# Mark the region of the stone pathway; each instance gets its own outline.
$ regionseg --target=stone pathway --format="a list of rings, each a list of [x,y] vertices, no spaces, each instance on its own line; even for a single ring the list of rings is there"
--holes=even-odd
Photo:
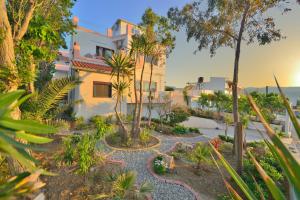
[[[148,159],[156,155],[158,151],[164,153],[172,149],[177,142],[192,144],[202,141],[207,141],[208,139],[203,136],[199,136],[190,138],[186,137],[179,137],[165,136],[158,134],[154,135],[159,138],[161,142],[160,145],[152,149],[148,149],[135,151],[117,150],[111,150],[111,158],[114,160],[123,160],[126,164],[125,168],[129,170],[133,170],[137,172],[137,179],[138,185],[146,181],[150,182],[154,187],[154,191],[152,192],[152,196],[153,200],[195,200],[196,198],[192,192],[186,188],[179,185],[164,182],[158,179],[151,174],[147,169],[147,163]],[[109,147],[105,147],[106,152],[107,151]]]

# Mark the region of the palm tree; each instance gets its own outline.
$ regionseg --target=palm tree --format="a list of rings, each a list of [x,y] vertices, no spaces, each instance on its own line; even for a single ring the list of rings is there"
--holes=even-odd
[[[120,53],[113,54],[111,58],[107,57],[105,60],[106,64],[112,67],[111,78],[116,77],[116,79],[112,86],[115,92],[114,95],[116,99],[116,103],[114,108],[117,120],[120,127],[120,132],[123,138],[123,142],[127,142],[128,138],[128,132],[123,122],[117,109],[119,105],[121,109],[121,102],[123,98],[125,92],[128,88],[129,87],[132,74],[133,66],[133,62],[130,56],[125,53],[119,52]]]
[[[58,105],[66,96],[71,90],[77,86],[80,82],[77,78],[71,77],[63,77],[65,78],[55,79],[52,80],[40,91],[35,92],[31,98],[26,102],[24,104],[22,108],[22,112],[23,118],[28,118],[43,121],[48,111],[52,109],[60,107]]]

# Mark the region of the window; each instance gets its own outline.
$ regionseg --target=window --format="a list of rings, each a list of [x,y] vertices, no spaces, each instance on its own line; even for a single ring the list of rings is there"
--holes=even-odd
[[[151,56],[147,56],[145,60],[147,61],[145,62],[151,64],[152,58]],[[158,65],[158,59],[156,58],[153,59],[153,64],[156,65]]]
[[[143,92],[149,92],[149,86],[150,82],[148,81],[143,81]],[[156,82],[152,82],[151,85],[151,86],[150,88],[152,92],[156,92],[157,90],[157,84]],[[136,84],[137,84],[136,87],[137,85],[136,89],[139,90],[140,86],[139,88],[140,84],[140,81],[137,81]]]
[[[96,56],[109,57],[111,57],[114,51],[113,50],[98,46],[96,46]]]
[[[93,85],[93,97],[110,98],[112,97],[112,87],[111,83],[101,82],[95,82],[94,80]]]

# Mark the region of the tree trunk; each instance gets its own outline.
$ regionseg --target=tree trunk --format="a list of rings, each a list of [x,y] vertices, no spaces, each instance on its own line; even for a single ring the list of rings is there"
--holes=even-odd
[[[140,79],[139,98],[139,102],[138,107],[136,120],[135,129],[133,137],[133,139],[137,139],[139,137],[140,131],[141,116],[143,107],[143,79],[145,66],[146,56],[144,55],[143,63]]]
[[[232,88],[233,102],[233,116],[235,125],[234,136],[234,148],[233,148],[237,157],[237,170],[243,170],[238,168],[240,167],[238,166],[242,166],[242,155],[237,153],[240,148],[238,142],[238,141],[243,140],[242,135],[242,133],[238,127],[239,122],[240,122],[238,110],[238,82],[239,62],[240,57],[241,43],[242,39],[247,15],[249,9],[249,5],[247,5],[243,14],[242,20],[241,22],[240,29],[238,37],[237,42],[235,53],[234,69],[233,82]]]
[[[152,126],[151,125],[152,109],[152,93],[151,86],[152,82],[153,70],[153,57],[151,60],[150,78],[149,83],[149,93],[148,102],[149,100],[148,105],[148,127]]]
[[[15,58],[14,43],[11,28],[11,26],[8,19],[6,7],[6,1],[4,0],[0,0],[0,67],[7,71],[9,74],[6,81],[7,85],[7,91],[13,91],[17,90],[18,86],[17,77],[17,69],[15,65]]]
[[[237,163],[237,172],[240,176],[242,174],[243,168],[243,143],[244,139],[243,132],[243,126],[241,122],[239,122],[237,127],[238,131],[240,137],[237,138],[237,156],[239,159]]]
[[[131,134],[132,136],[136,133],[135,132],[137,117],[137,107],[138,103],[137,98],[137,90],[136,83],[137,85],[136,79],[136,75],[137,61],[135,62],[134,73],[134,99],[135,103],[134,101],[134,107],[133,116],[132,127]],[[138,54],[137,56],[136,54],[136,60],[140,59],[139,58]]]
[[[123,142],[127,143],[128,139],[128,132],[118,112],[118,106],[120,98],[118,94],[117,96],[116,103],[114,108],[116,115],[117,120],[118,122],[119,128]]]

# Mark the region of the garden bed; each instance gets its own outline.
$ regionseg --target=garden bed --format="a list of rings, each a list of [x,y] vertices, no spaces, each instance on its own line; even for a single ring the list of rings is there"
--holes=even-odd
[[[91,168],[89,172],[84,175],[80,174],[76,172],[76,167],[72,166],[58,165],[57,158],[60,153],[62,149],[62,145],[61,138],[55,135],[55,140],[51,143],[43,146],[47,149],[47,152],[38,153],[34,153],[34,156],[40,160],[42,167],[50,172],[55,173],[57,176],[41,176],[42,181],[47,184],[42,189],[47,199],[53,200],[62,199],[87,199],[91,196],[104,193],[109,193],[112,186],[112,182],[107,181],[107,175],[116,172],[120,171],[122,167],[118,164],[111,163],[97,164]]]
[[[135,150],[142,149],[151,148],[157,146],[160,142],[160,140],[154,136],[153,135],[149,135],[149,139],[148,137],[147,141],[142,142],[141,140],[127,144],[124,144],[120,136],[115,134],[111,134],[105,138],[105,143],[106,141],[107,145],[113,148],[128,149],[128,150],[131,149]]]
[[[155,126],[155,131],[156,131],[162,134],[167,135],[179,137],[195,137],[201,135],[203,134],[198,130],[200,129],[194,128],[188,128],[183,126],[177,125],[173,127],[174,126],[164,125],[159,125]]]
[[[198,169],[195,164],[188,159],[186,155],[182,154],[182,155],[177,154],[177,156],[174,156],[174,152],[176,152],[176,148],[167,154],[174,157],[175,168],[172,173],[166,173],[161,176],[166,179],[176,180],[184,183],[193,188],[196,192],[200,194],[201,199],[217,199],[227,193],[227,190],[225,186],[221,175],[219,171],[215,165],[211,162],[209,163],[203,162]],[[226,159],[231,165],[235,166],[235,161],[230,149],[225,148],[222,153]],[[225,169],[221,167],[222,173],[225,174],[226,178],[229,179],[229,175]],[[201,196],[202,193],[205,196]]]

